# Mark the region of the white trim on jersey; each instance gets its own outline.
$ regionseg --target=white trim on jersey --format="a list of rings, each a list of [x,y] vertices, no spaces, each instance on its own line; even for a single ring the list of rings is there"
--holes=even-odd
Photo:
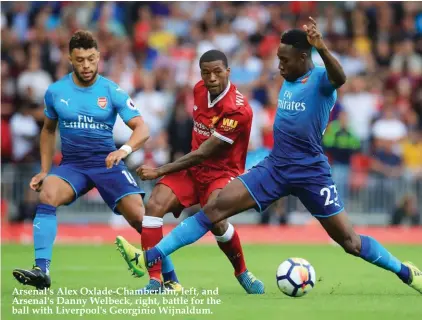
[[[231,86],[231,82],[229,81],[227,86],[225,90],[213,101],[211,103],[211,96],[209,90],[208,93],[208,108],[211,108],[215,106],[219,101],[223,99],[228,92]]]
[[[233,140],[227,137],[226,137],[215,131],[211,134],[214,136],[230,144],[233,144],[234,142]]]
[[[324,130],[323,129],[322,135],[324,135],[326,130],[328,126],[328,123],[327,125]],[[335,102],[334,104],[330,109],[330,113],[331,113],[335,106]]]

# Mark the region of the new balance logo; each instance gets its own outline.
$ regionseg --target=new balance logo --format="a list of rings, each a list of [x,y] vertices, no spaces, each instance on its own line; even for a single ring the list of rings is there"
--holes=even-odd
[[[70,98],[67,100],[62,99],[59,101],[67,105],[67,107],[70,100]]]
[[[243,255],[240,253],[236,253],[236,254],[229,257],[229,260],[232,261],[237,259],[241,257]]]

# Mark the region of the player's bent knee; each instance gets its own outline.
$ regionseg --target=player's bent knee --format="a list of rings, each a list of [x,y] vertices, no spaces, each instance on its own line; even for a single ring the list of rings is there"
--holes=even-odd
[[[227,219],[225,219],[223,220],[218,222],[214,224],[212,230],[211,230],[214,235],[216,235],[220,236],[224,234],[227,231],[228,227],[228,223]]]
[[[137,220],[131,220],[129,221],[128,219],[128,223],[140,234],[142,234],[142,219],[141,221]]]
[[[361,246],[359,237],[356,235],[349,235],[351,236],[347,236],[340,244],[346,252],[350,254],[355,256],[359,256],[360,254],[360,248]]]
[[[203,210],[209,219],[214,225],[217,224],[228,217],[229,212],[226,210],[224,210],[224,208],[220,203],[218,196],[216,199],[210,201],[204,206]]]
[[[56,207],[63,205],[70,202],[74,199],[75,195],[73,190],[70,186],[64,185],[59,185],[67,183],[61,180],[60,183],[54,183],[57,181],[51,181],[46,180],[44,183],[39,195],[40,203],[50,205]]]
[[[49,191],[44,188],[40,191],[39,198],[41,203],[43,204],[47,204],[52,205],[52,204],[54,201],[54,195]]]

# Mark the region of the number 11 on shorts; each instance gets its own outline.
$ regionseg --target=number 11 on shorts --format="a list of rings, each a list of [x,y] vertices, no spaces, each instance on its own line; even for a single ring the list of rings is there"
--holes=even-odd
[[[122,175],[123,173],[129,182],[130,183],[135,186],[137,186],[137,184],[135,180],[131,174],[131,173],[125,170],[122,170]]]

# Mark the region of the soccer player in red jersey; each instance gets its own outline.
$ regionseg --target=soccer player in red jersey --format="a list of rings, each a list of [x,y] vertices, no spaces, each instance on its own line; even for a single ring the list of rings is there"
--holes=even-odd
[[[202,80],[195,85],[194,92],[192,151],[186,155],[173,162],[157,168],[142,166],[137,169],[137,174],[144,180],[152,180],[164,176],[156,185],[146,206],[146,213],[143,220],[142,245],[144,250],[154,247],[163,237],[163,216],[170,211],[177,218],[183,209],[199,203],[203,207],[208,202],[216,198],[221,190],[233,179],[244,172],[253,114],[247,100],[229,80],[230,70],[225,54],[217,50],[210,50],[202,55],[199,62]],[[232,263],[238,281],[249,294],[264,294],[264,285],[247,270],[239,237],[233,226],[226,219],[215,225],[212,231],[220,248]],[[161,272],[164,276],[164,288],[175,290],[182,289],[171,265],[159,262],[149,269],[150,283],[141,291],[146,292],[154,292],[162,289]],[[136,268],[136,259],[129,259],[124,250],[120,250],[127,263],[137,276],[141,276],[145,273]],[[119,248],[128,243],[123,237],[118,237],[116,242]]]

